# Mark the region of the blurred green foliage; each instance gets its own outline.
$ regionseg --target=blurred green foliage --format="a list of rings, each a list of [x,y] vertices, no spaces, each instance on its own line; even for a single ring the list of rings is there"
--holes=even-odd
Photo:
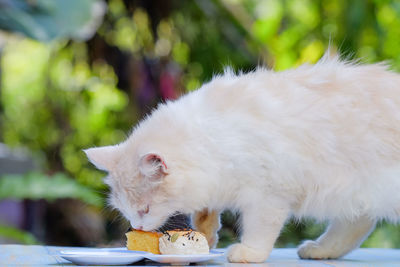
[[[36,157],[42,159],[45,170],[53,172],[63,172],[76,179],[78,183],[99,190],[105,189],[101,179],[105,175],[90,167],[81,149],[88,147],[112,144],[123,140],[141,116],[135,93],[128,87],[123,88],[121,71],[117,69],[120,61],[127,58],[132,61],[149,60],[156,62],[168,61],[178,66],[180,75],[178,85],[186,91],[194,90],[229,64],[235,69],[250,70],[263,63],[276,70],[282,70],[308,62],[315,63],[329,47],[333,52],[337,51],[348,58],[359,58],[364,62],[388,61],[394,70],[400,70],[400,5],[399,1],[379,0],[258,0],[154,1],[155,5],[170,3],[161,16],[158,9],[137,1],[109,0],[107,13],[94,39],[87,42],[61,40],[45,43],[20,38],[8,40],[2,51],[1,66],[2,73],[1,88],[0,140],[11,146],[26,146],[36,153]],[[295,246],[303,239],[316,237],[323,231],[323,225],[317,225],[311,222],[299,223],[291,222],[283,231],[277,246]],[[381,224],[363,246],[399,247],[398,227]],[[226,245],[234,240],[236,216],[224,215],[225,228],[221,231],[221,244]],[[120,52],[118,60],[111,59],[106,47]],[[130,77],[138,71],[134,67]]]
[[[380,222],[373,233],[362,245],[362,247],[370,247],[393,248],[400,248],[400,236],[399,234],[400,230],[398,225],[391,224],[384,222]]]
[[[13,242],[17,241],[19,243],[29,245],[34,245],[39,244],[39,243],[33,235],[28,232],[17,229],[16,228],[5,225],[0,224],[0,236],[3,238],[9,239],[15,241]]]
[[[79,0],[37,0],[33,1],[17,0],[0,0],[0,28],[7,31],[14,32],[18,32],[32,38],[43,41],[48,41],[57,38],[64,37],[80,39],[86,39],[91,36],[96,29],[104,13],[104,4],[98,0],[87,0],[83,1]]]
[[[120,129],[121,124],[126,125],[131,122],[128,114],[123,112],[127,104],[127,98],[125,94],[116,88],[117,79],[111,67],[103,62],[98,62],[90,66],[86,60],[86,46],[82,43],[68,45],[64,42],[45,44],[25,39],[12,42],[4,48],[2,62],[3,77],[2,84],[2,95],[1,99],[3,107],[2,126],[2,136],[6,144],[13,146],[26,146],[35,151],[43,158],[46,169],[54,171],[66,171],[75,177],[80,182],[96,188],[102,188],[101,173],[84,167],[87,163],[85,156],[81,150],[94,144],[103,145],[114,143],[123,139],[125,135]],[[30,62],[35,64],[26,64]]]
[[[22,200],[27,199],[34,200],[45,199],[49,201],[53,201],[60,198],[73,198],[78,199],[88,204],[100,207],[104,204],[101,196],[86,187],[81,185],[74,180],[62,173],[58,173],[48,176],[38,172],[31,172],[31,173],[20,175],[15,174],[2,176],[0,180],[0,200],[3,199]]]

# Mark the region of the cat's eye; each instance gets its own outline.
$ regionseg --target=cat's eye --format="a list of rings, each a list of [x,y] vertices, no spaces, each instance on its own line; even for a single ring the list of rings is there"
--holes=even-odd
[[[146,214],[150,213],[149,212],[149,205],[145,205],[147,206],[143,209],[138,211],[139,216],[142,217]]]

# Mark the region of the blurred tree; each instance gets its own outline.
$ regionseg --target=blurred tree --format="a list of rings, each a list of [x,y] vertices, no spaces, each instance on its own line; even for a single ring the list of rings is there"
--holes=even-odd
[[[71,38],[77,40],[86,40],[92,36],[101,22],[105,11],[105,2],[97,0],[80,1],[70,0],[61,0],[49,1],[45,0],[31,1],[14,0],[16,1],[0,0],[0,29],[12,33],[16,32],[41,41],[49,41],[58,38]],[[38,209],[43,208],[43,203],[33,202],[28,200],[43,199],[51,200],[76,198],[97,206],[102,206],[102,201],[96,197],[91,199],[95,194],[90,190],[62,174],[48,176],[38,173],[22,177],[1,177],[0,184],[0,199],[21,199],[26,212],[24,216],[26,230],[30,230],[36,223],[26,222],[37,214]],[[0,235],[30,244],[35,240],[30,234],[13,228],[9,226],[0,225]],[[79,230],[86,233],[87,237],[97,219],[92,219],[90,224],[81,226]],[[89,235],[93,238],[102,234],[101,228],[97,227],[97,233]],[[67,207],[69,202],[64,201],[63,206]],[[85,217],[73,215],[73,219]],[[58,112],[58,120],[63,120]],[[2,133],[2,126],[0,122],[0,133]],[[56,225],[53,220],[49,225]],[[3,111],[1,107],[2,100],[0,103],[0,112]],[[2,203],[7,207],[7,203],[15,203],[13,202]]]
[[[0,0],[0,30],[11,33],[18,33],[40,41],[49,41],[58,38],[71,38],[77,40],[86,40],[92,37],[95,32],[102,21],[106,8],[105,3],[101,0],[89,0],[85,1],[73,0],[39,0],[35,1],[15,0]],[[0,41],[0,50],[2,45]]]

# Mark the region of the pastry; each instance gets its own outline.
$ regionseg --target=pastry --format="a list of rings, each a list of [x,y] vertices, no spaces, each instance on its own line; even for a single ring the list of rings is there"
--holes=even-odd
[[[183,230],[173,230],[164,232],[162,236],[159,239],[159,249],[161,254],[209,254],[209,248],[208,243],[205,236],[201,233],[196,231],[191,230],[187,231]]]

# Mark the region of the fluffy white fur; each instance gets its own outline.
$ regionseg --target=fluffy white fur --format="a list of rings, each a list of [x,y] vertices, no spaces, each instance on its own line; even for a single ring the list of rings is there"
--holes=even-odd
[[[303,217],[310,216],[320,220],[330,220],[331,224],[318,240],[305,242],[298,250],[301,258],[337,258],[357,247],[372,230],[378,219],[398,220],[400,213],[400,75],[387,71],[383,65],[360,65],[326,57],[315,65],[304,65],[296,69],[277,73],[261,68],[251,73],[236,75],[229,71],[176,101],[160,105],[152,114],[138,125],[127,140],[119,145],[85,150],[88,157],[99,168],[109,172],[106,182],[111,188],[110,202],[129,220],[134,228],[151,230],[161,226],[168,216],[178,211],[193,214],[195,224],[207,234],[210,242],[216,241],[215,234],[219,227],[218,213],[228,208],[241,212],[241,242],[230,247],[227,258],[232,262],[262,262],[266,260],[282,227],[289,216]],[[215,217],[199,219],[205,214]]]

